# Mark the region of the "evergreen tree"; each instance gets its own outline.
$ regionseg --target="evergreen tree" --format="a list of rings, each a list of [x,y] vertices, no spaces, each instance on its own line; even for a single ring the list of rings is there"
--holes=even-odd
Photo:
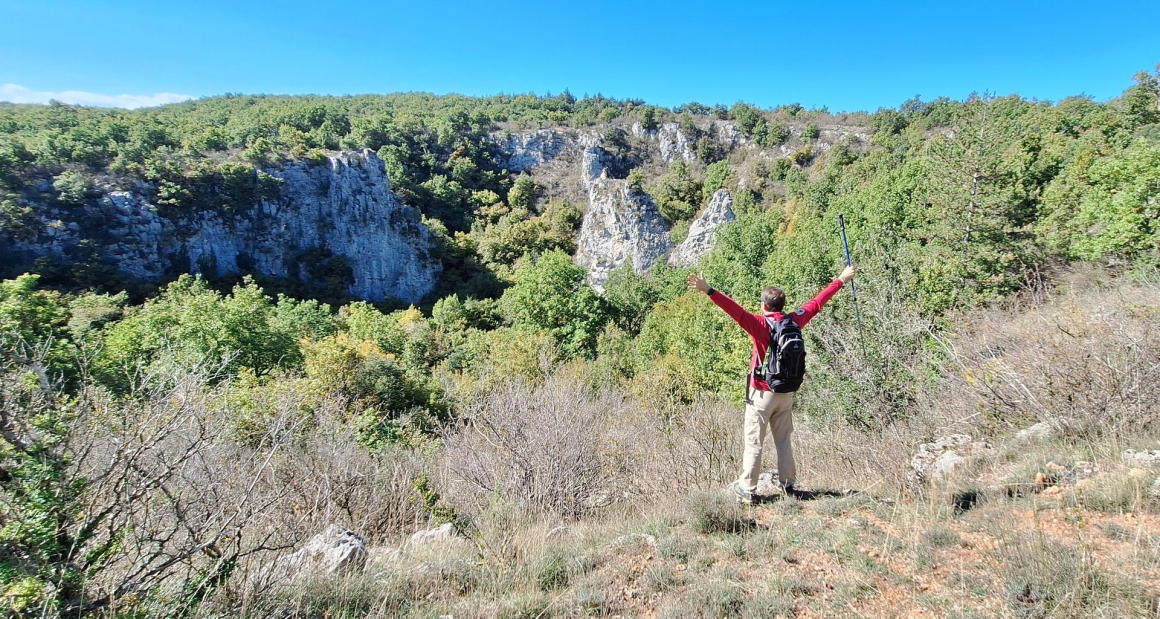
[[[1016,195],[1016,180],[1008,166],[1004,151],[1017,139],[1017,122],[1000,114],[1001,104],[988,95],[976,96],[967,101],[949,132],[930,140],[927,155],[928,174],[923,193],[926,209],[925,228],[920,239],[924,254],[920,274],[925,309],[937,311],[965,302],[977,303],[1013,291],[1019,284],[1029,234]]]

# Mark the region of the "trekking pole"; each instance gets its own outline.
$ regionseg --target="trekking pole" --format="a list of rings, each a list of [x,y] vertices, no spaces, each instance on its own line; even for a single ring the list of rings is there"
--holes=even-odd
[[[864,356],[866,356],[866,350],[864,344],[863,332],[859,308],[857,300],[856,287],[852,279],[850,283],[856,315],[860,343]],[[847,266],[852,266],[852,264],[845,228],[843,215],[839,213],[838,218],[839,227],[844,249],[846,262]]]

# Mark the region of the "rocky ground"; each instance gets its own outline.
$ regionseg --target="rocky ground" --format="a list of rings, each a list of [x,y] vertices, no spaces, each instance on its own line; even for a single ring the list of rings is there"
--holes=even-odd
[[[922,446],[911,464],[910,487],[894,493],[880,489],[815,488],[789,496],[765,483],[758,506],[740,506],[724,492],[694,493],[660,505],[564,524],[495,510],[466,532],[449,525],[417,533],[396,548],[369,548],[343,530],[329,531],[314,540],[314,558],[303,564],[301,551],[282,561],[298,562],[296,574],[277,586],[255,611],[305,616],[535,617],[564,616],[661,617],[956,617],[1157,616],[1160,591],[1160,451],[1094,449],[1056,437],[1057,423],[1046,423],[994,447],[966,436],[946,437]]]

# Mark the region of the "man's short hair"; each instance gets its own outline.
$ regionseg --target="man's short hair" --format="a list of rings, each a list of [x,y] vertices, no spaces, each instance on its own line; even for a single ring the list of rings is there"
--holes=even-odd
[[[764,288],[761,298],[763,304],[766,311],[779,312],[784,309],[785,301],[785,295],[783,290],[773,286]]]

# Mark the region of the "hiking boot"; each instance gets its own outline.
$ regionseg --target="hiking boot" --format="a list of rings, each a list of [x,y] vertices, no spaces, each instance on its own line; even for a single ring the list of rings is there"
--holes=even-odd
[[[754,504],[754,494],[751,492],[741,487],[738,481],[734,481],[730,487],[732,491],[736,496],[739,503],[750,505]]]
[[[792,481],[782,484],[783,492],[788,496],[793,496],[797,491],[795,487],[795,483]]]

